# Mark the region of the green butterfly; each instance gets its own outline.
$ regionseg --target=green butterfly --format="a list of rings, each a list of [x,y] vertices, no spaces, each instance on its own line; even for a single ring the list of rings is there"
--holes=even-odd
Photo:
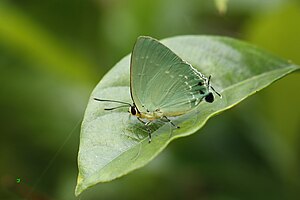
[[[139,36],[136,42],[131,55],[130,72],[130,91],[133,104],[119,101],[93,98],[98,101],[104,101],[120,103],[126,105],[105,109],[106,110],[112,110],[126,106],[129,106],[129,112],[145,125],[149,134],[149,142],[151,142],[151,133],[147,126],[155,120],[159,120],[171,123],[174,127],[179,128],[168,117],[178,116],[186,113],[190,111],[198,105],[203,99],[207,102],[212,103],[214,100],[214,96],[210,89],[212,89],[217,95],[221,96],[210,84],[210,80],[211,76],[206,77],[194,68],[190,64],[183,60],[168,48],[157,40],[147,36]]]

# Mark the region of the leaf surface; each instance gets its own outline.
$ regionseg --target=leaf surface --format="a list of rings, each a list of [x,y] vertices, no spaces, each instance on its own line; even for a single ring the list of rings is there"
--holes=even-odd
[[[152,134],[152,142],[148,144],[148,135],[144,126],[134,117],[129,117],[128,108],[104,112],[104,108],[110,108],[118,105],[107,102],[98,102],[93,100],[93,97],[117,100],[132,103],[129,86],[130,68],[130,55],[124,58],[107,73],[96,87],[92,93],[87,107],[82,125],[78,158],[79,174],[75,194],[79,195],[84,190],[100,182],[106,182],[122,176],[145,165],[155,157],[174,139],[192,134],[201,128],[209,118],[223,111],[232,107],[247,97],[264,88],[273,82],[298,69],[298,66],[268,53],[242,41],[225,37],[211,36],[178,36],[161,41],[183,59],[189,62],[198,70],[206,76],[212,75],[211,83],[217,91],[222,94],[222,100],[216,96],[214,103],[201,102],[197,108],[186,114],[171,119],[181,129],[175,129],[168,123],[157,122],[151,126]]]

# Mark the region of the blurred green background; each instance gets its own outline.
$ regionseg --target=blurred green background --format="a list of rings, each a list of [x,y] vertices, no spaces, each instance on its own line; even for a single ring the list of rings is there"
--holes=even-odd
[[[149,1],[133,0],[0,0],[0,114],[1,133],[0,148],[0,199],[68,200],[75,199],[87,200],[110,199],[202,199],[207,200],[264,199],[298,199],[300,195],[300,73],[294,73],[277,82],[230,110],[210,120],[199,133],[173,142],[161,155],[145,167],[110,183],[100,184],[86,191],[78,199],[74,196],[77,174],[77,154],[79,142],[79,123],[82,118],[87,101],[93,88],[110,68],[131,50],[138,35],[148,35],[160,39],[177,35],[204,34],[229,36],[245,40],[300,65],[300,2],[295,0],[229,0],[226,14],[220,15],[213,0],[153,0]],[[17,178],[21,179],[21,183],[16,183]]]

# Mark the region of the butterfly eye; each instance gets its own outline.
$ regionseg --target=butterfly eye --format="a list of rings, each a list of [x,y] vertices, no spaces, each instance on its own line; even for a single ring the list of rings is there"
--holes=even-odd
[[[205,101],[209,103],[212,103],[214,101],[214,97],[212,93],[211,92],[209,93],[208,94],[205,98]]]
[[[136,110],[134,106],[131,106],[131,108],[130,112],[132,115],[136,115]]]

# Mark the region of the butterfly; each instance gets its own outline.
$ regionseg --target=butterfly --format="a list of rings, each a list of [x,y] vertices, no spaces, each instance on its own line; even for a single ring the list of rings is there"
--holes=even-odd
[[[133,104],[119,101],[95,98],[93,99],[97,101],[103,101],[119,103],[124,105],[112,108],[107,108],[104,110],[112,110],[126,106],[129,106],[129,113],[134,116],[147,127],[149,137],[149,144],[151,141],[151,132],[148,127],[153,121],[158,120],[171,123],[174,127],[179,128],[167,117],[173,117],[182,115],[192,110],[203,100],[209,103],[214,102],[214,96],[211,90],[220,97],[222,96],[210,85],[211,76],[207,77],[202,74],[198,71],[190,64],[179,57],[171,50],[157,40],[148,36],[139,36],[135,44],[131,55],[130,68],[130,93]]]

